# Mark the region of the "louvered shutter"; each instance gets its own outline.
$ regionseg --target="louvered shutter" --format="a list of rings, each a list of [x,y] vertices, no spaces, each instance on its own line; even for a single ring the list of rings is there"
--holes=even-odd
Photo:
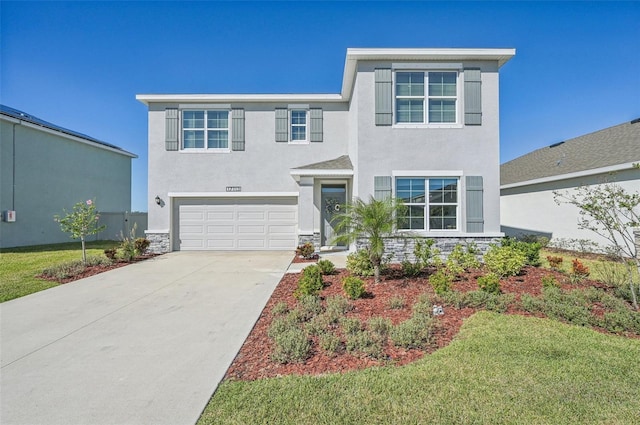
[[[288,142],[289,137],[288,120],[288,110],[283,108],[275,109],[275,142]]]
[[[232,109],[232,151],[245,151],[245,113],[244,109]]]
[[[310,118],[310,142],[323,142],[323,110],[319,108],[314,108],[309,110]]]
[[[483,207],[483,176],[466,176],[466,212],[467,232],[472,233],[482,233],[484,230]]]
[[[178,139],[178,131],[179,127],[178,122],[178,109],[172,108],[167,108],[165,111],[165,151],[177,151],[179,142]]]
[[[374,176],[374,198],[378,200],[383,200],[392,197],[392,176]]]
[[[392,125],[392,69],[375,69],[375,124],[378,126],[388,126]]]
[[[482,125],[481,93],[481,69],[469,68],[464,70],[464,91],[465,113],[465,125]]]

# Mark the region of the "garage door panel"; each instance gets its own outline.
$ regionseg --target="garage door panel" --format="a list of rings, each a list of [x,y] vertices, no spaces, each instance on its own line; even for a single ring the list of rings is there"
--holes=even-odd
[[[297,242],[297,206],[295,198],[246,198],[232,199],[214,198],[210,199],[189,199],[179,200],[177,206],[177,219],[179,246],[180,250],[284,250],[295,249]]]

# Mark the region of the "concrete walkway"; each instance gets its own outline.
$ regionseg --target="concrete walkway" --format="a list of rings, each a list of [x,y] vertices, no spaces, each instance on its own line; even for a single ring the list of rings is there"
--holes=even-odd
[[[178,425],[195,423],[255,322],[273,290],[288,267],[293,255],[289,252],[197,253],[178,252],[162,256],[0,304],[1,384],[0,424],[44,424],[165,424]]]

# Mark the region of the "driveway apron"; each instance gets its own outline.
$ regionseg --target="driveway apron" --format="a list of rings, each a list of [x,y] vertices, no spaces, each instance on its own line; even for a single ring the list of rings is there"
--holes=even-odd
[[[259,316],[269,297],[290,263],[292,256],[290,252],[175,252],[0,304],[1,401],[0,424],[84,424],[194,424]]]

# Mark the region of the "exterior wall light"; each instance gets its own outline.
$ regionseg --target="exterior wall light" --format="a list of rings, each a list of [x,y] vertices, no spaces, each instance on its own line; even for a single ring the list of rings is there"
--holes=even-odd
[[[155,197],[155,201],[157,205],[161,205],[162,201],[160,197],[158,195]]]

